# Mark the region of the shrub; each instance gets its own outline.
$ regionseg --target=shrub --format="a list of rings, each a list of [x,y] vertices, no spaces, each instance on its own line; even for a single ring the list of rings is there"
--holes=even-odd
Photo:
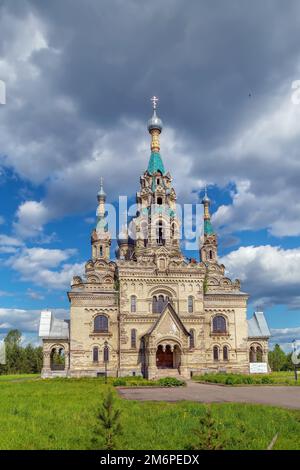
[[[127,382],[125,378],[118,378],[113,380],[112,384],[114,387],[121,386],[126,386],[127,384]]]
[[[251,375],[235,374],[213,373],[207,373],[200,376],[195,376],[194,380],[202,381],[212,383],[217,383],[229,385],[254,384],[258,385],[263,384],[272,384],[277,383],[275,379],[268,375],[255,375],[257,376]]]
[[[187,384],[182,380],[172,377],[166,377],[158,380],[157,382],[159,386],[168,387],[172,387],[183,386]]]

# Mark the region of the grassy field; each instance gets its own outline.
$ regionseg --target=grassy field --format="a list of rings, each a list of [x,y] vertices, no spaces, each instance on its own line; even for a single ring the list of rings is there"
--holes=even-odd
[[[0,382],[5,381],[16,381],[20,380],[29,379],[39,378],[40,376],[40,374],[14,374],[10,375],[0,375]]]
[[[101,406],[105,394],[110,385],[105,385],[98,379],[67,379],[39,380],[22,376],[23,381],[14,381],[15,377],[9,381],[2,380],[0,386],[0,449],[101,449],[103,445],[101,433],[95,432],[97,425],[97,412]],[[207,406],[190,402],[172,403],[157,403],[128,401],[120,398],[112,387],[116,400],[116,404],[122,411],[123,434],[118,440],[118,449],[146,449],[151,450],[184,449],[195,441],[194,429],[199,428],[200,418],[204,416]],[[274,449],[300,449],[300,412],[265,406],[240,404],[213,404],[211,409],[218,428],[225,441],[225,449],[266,449],[275,433],[280,433]]]
[[[269,374],[257,374],[247,375],[239,374],[209,373],[193,377],[193,380],[200,382],[205,382],[238,386],[245,385],[269,385],[267,384],[276,385],[296,385],[300,386],[300,373],[297,383],[295,380],[294,373],[289,371],[285,372],[273,372]]]

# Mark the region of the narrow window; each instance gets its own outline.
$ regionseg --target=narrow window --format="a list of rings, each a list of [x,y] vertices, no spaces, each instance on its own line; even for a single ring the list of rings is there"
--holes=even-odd
[[[212,260],[213,258],[213,253],[211,249],[209,252],[209,259]]]
[[[158,313],[158,305],[157,298],[155,295],[152,300],[152,313]]]
[[[160,197],[157,198],[157,203],[158,205],[162,205],[162,198]]]
[[[195,334],[193,328],[191,331],[190,329],[190,334],[189,343],[190,349],[193,349],[195,346]]]
[[[223,359],[224,361],[228,361],[228,348],[229,347],[225,346],[223,348]]]
[[[175,238],[175,226],[174,222],[171,226],[171,237],[174,238]]]
[[[131,313],[136,313],[136,296],[131,296]]]
[[[263,354],[262,350],[258,345],[256,352],[256,362],[262,362]]]
[[[163,222],[159,221],[156,228],[157,243],[160,247],[161,246],[165,244],[165,238],[164,233]]]
[[[188,299],[188,313],[193,313],[194,307],[194,301],[193,296],[189,296]]]
[[[98,347],[94,347],[93,350],[93,362],[98,362],[99,358],[99,351]]]
[[[103,255],[103,247],[101,246],[99,247],[100,257],[104,256]]]
[[[158,312],[156,313],[161,313],[163,310],[165,303],[164,297],[163,295],[159,295],[158,300]]]
[[[136,349],[136,329],[132,329],[131,332],[131,347],[132,349]]]
[[[218,346],[214,346],[213,349],[213,357],[214,361],[218,361],[219,359],[219,350]]]
[[[108,346],[105,346],[103,352],[103,361],[105,362],[109,362],[109,350]]]

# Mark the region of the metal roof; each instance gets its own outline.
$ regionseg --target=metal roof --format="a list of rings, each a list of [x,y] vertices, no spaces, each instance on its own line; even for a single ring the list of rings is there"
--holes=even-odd
[[[39,329],[39,337],[46,339],[69,339],[69,320],[64,320],[56,319],[51,311],[42,311],[41,313]]]
[[[248,321],[248,337],[256,337],[254,338],[261,337],[270,337],[271,335],[270,331],[268,326],[263,312],[255,312],[252,317]]]

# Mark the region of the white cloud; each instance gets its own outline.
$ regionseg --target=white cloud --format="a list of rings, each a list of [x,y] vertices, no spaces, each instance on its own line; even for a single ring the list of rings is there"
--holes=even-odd
[[[34,300],[42,300],[46,297],[40,293],[35,291],[30,288],[28,289],[27,290],[27,296]]]
[[[49,219],[49,211],[42,202],[30,201],[26,201],[20,205],[17,211],[17,220],[14,225],[16,231],[18,235],[25,238],[28,237],[32,237],[42,235],[43,231],[43,226]]]
[[[300,107],[291,102],[291,91],[286,83],[280,92],[261,113],[257,119],[247,125],[246,129],[238,129],[238,133],[227,146],[213,150],[209,158],[219,162],[224,175],[216,169],[216,181],[227,183],[231,180],[236,183],[236,192],[232,194],[232,204],[220,206],[214,216],[216,226],[223,227],[224,231],[231,232],[238,230],[255,230],[267,228],[271,234],[279,237],[300,235],[300,204],[298,196],[298,183],[300,176],[299,144],[300,140]],[[228,170],[224,168],[228,163]]]
[[[19,329],[22,333],[22,342],[25,343],[31,342],[37,344],[39,341],[38,336],[38,332],[40,317],[40,310],[32,310],[9,308],[0,308],[0,339],[6,336],[8,330],[13,329]],[[63,319],[69,318],[69,311],[65,309],[50,309],[54,314],[56,318]]]
[[[78,274],[82,274],[84,266],[82,263],[76,263],[72,264],[68,263],[62,264],[77,253],[77,251],[73,249],[62,250],[58,249],[30,248],[26,247],[6,261],[6,265],[19,273],[21,280],[25,281],[29,281],[49,289],[65,289],[70,285],[73,275]]]
[[[295,340],[300,343],[300,326],[298,327],[293,328],[275,329],[271,329],[270,348],[271,349],[273,348],[275,344],[280,344],[281,348],[287,353],[289,353],[293,351],[293,341]],[[299,323],[300,325],[300,320]]]
[[[4,234],[0,234],[0,254],[12,254],[17,252],[19,248],[23,245],[22,241],[14,237],[9,236]]]
[[[285,249],[278,247],[267,245],[262,246],[255,246],[241,247],[225,256],[220,260],[225,266],[228,273],[231,277],[238,278],[243,282],[242,289],[248,291],[257,304],[266,305],[275,303],[280,304],[286,303],[290,308],[300,308],[300,302],[299,288],[300,282],[300,248],[292,249]]]

